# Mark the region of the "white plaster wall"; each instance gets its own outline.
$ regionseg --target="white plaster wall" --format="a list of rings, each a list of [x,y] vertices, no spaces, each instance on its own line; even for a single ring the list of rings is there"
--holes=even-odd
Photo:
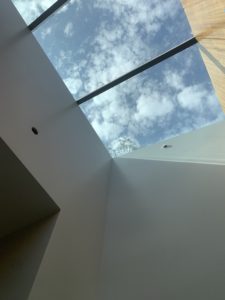
[[[0,135],[61,209],[52,235],[29,298],[33,300],[70,299],[95,299],[98,281],[100,257],[102,249],[105,207],[109,173],[111,158],[68,91],[32,35],[26,28],[25,24],[10,1],[2,0],[0,4],[0,115]],[[32,125],[38,128],[40,134],[35,136],[31,130]],[[13,281],[9,281],[9,289],[14,288]]]
[[[207,126],[201,129],[172,138],[154,145],[151,145],[128,154],[124,156],[128,158],[158,160],[171,161],[211,163],[220,164],[225,164],[225,121],[222,121],[215,124]],[[172,147],[165,149],[161,147],[166,144],[171,145]]]
[[[120,158],[115,160],[112,171],[112,182],[108,208],[103,265],[102,290],[102,300],[134,300],[138,299],[147,300],[151,299],[158,300],[223,300],[225,295],[225,166],[210,164],[182,163]]]

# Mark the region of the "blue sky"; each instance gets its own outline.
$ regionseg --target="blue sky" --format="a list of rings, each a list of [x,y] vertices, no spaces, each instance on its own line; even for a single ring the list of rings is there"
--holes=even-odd
[[[192,36],[189,24],[179,0],[100,0],[90,1],[72,0],[40,26],[34,33],[49,58],[73,95],[77,99],[154,57],[164,52],[188,39]],[[197,46],[193,46],[179,54],[82,105],[81,108],[107,148],[111,150],[114,154],[120,152],[121,144],[128,143],[140,147],[161,141],[170,137],[202,127],[225,118],[217,99]],[[49,0],[29,1],[14,0],[15,4],[28,23],[55,1]]]

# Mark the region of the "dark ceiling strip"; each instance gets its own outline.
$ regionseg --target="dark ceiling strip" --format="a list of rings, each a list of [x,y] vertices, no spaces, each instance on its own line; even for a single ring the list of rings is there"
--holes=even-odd
[[[67,2],[69,1],[67,0],[59,0],[57,1],[45,11],[36,19],[27,27],[31,30],[33,30],[38,26],[50,16],[63,5]]]
[[[127,73],[107,84],[92,92],[77,100],[76,103],[79,105],[101,94],[114,87],[131,78],[152,67],[175,55],[192,46],[198,43],[198,40],[194,37],[190,39],[179,45],[175,47],[155,58],[142,65],[131,71]]]

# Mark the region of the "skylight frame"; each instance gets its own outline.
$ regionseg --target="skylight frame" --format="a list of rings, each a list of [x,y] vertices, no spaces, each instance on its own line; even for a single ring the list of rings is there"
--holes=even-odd
[[[147,70],[169,58],[185,50],[194,45],[200,43],[196,36],[195,36],[176,46],[156,57],[139,66],[117,78],[97,89],[87,94],[75,101],[76,105],[80,105],[105,92],[135,76]],[[62,6],[70,0],[58,0],[30,24],[27,26],[30,31],[32,31],[38,27],[42,23],[53,14]]]

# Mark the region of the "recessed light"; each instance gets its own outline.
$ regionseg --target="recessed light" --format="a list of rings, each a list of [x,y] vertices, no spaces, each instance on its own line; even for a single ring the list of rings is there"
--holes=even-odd
[[[160,148],[167,149],[168,148],[172,148],[172,145],[165,144]]]
[[[35,127],[31,127],[33,128],[31,129],[34,134],[37,135],[38,135],[38,131]]]

